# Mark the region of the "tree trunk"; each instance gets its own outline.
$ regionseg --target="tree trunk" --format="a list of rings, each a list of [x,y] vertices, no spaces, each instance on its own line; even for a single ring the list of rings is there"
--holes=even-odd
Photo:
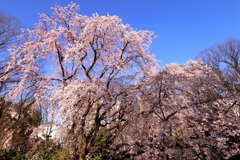
[[[86,160],[86,156],[87,152],[86,154],[87,144],[86,137],[83,135],[82,134],[80,145],[80,153],[79,160]]]

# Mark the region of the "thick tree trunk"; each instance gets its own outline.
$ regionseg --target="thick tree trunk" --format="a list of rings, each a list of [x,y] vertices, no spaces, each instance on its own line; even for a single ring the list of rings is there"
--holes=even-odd
[[[80,149],[80,153],[79,160],[86,160],[86,156],[87,152],[86,153],[87,145],[86,137],[83,135],[81,138]]]

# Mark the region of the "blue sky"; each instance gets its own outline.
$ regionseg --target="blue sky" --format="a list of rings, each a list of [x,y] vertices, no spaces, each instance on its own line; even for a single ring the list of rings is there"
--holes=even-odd
[[[20,19],[23,27],[32,28],[39,18],[38,13],[45,13],[50,14],[53,12],[49,9],[56,4],[65,6],[71,2],[77,3],[81,9],[79,13],[85,15],[91,16],[92,14],[97,12],[100,15],[105,15],[107,14],[119,16],[123,21],[123,23],[127,23],[137,30],[144,29],[152,31],[159,37],[153,41],[151,48],[151,52],[155,54],[157,59],[161,61],[160,65],[163,66],[171,62],[184,63],[189,59],[194,59],[200,51],[213,45],[224,41],[230,38],[240,39],[240,0],[0,0],[0,9],[15,16]]]

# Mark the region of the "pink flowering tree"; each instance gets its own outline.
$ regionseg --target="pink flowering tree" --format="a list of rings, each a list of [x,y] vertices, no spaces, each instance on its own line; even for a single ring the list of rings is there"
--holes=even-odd
[[[1,78],[3,80],[17,73],[21,78],[20,82],[11,86],[11,91],[8,93],[7,100],[18,101],[23,95],[27,95],[29,91],[34,90],[35,107],[45,107],[48,113],[48,121],[54,121],[61,126],[62,130],[59,131],[59,135],[63,136],[66,141],[65,143],[69,148],[72,157],[83,159],[93,156],[101,148],[108,147],[132,120],[127,116],[133,112],[138,104],[137,98],[139,87],[139,80],[145,76],[151,76],[155,74],[158,68],[156,60],[149,52],[149,47],[154,37],[152,32],[143,30],[137,31],[125,24],[116,16],[100,16],[95,14],[91,17],[83,16],[78,13],[79,6],[71,2],[67,7],[54,6],[52,15],[41,14],[35,28],[31,30],[25,29],[20,36],[25,42],[19,46],[13,46],[11,49],[11,59],[8,64],[6,71],[15,69],[15,73],[13,72]]]
[[[156,76],[143,79],[141,87],[141,95],[138,118],[136,122],[131,124],[124,132],[119,141],[123,141],[118,145],[125,144],[122,148],[122,153],[128,149],[128,154],[136,159],[186,159],[190,158],[195,159],[213,159],[228,158],[239,153],[239,122],[236,118],[234,110],[228,108],[234,105],[233,97],[228,96],[229,92],[222,84],[221,77],[208,65],[201,60],[189,61],[185,64],[181,65],[177,64],[170,64],[164,67],[160,73]],[[123,143],[125,142],[132,142],[130,143]]]

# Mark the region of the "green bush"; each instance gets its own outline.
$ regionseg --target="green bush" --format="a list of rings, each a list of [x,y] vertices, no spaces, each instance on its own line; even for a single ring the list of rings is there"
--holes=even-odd
[[[2,149],[1,151],[0,149],[0,160],[10,160],[8,159],[15,160],[25,160],[26,158],[22,155],[17,154],[15,153],[7,152],[7,150],[6,149]]]

